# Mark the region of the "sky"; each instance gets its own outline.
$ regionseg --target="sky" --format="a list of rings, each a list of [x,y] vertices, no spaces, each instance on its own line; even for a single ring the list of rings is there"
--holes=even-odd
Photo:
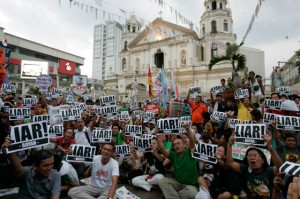
[[[161,17],[165,20],[176,24],[175,10],[199,27],[200,19],[204,11],[204,0],[165,0],[166,4],[166,8],[162,7],[155,3],[158,0],[72,0],[72,3],[68,0],[0,0],[0,27],[5,28],[5,32],[83,57],[85,58],[84,66],[81,67],[83,74],[91,77],[92,71],[93,47],[93,34],[94,26],[105,22],[110,17],[122,23],[132,14],[136,15],[138,19],[142,19],[147,24],[151,23],[155,18],[159,17],[159,12],[162,11]],[[273,66],[278,66],[278,61],[283,62],[288,60],[296,51],[300,49],[300,22],[299,18],[300,8],[300,0],[264,0],[257,16],[245,42],[244,46],[262,50],[265,54],[265,75],[269,77]],[[233,30],[237,36],[237,43],[241,42],[244,36],[259,0],[229,0],[228,4],[232,12],[233,20]],[[188,26],[178,20],[178,25]],[[94,9],[88,8],[85,5],[91,5]],[[97,8],[97,19],[95,8]],[[103,18],[103,11],[106,13]],[[80,2],[79,6],[76,2]],[[172,7],[172,14],[170,7]]]

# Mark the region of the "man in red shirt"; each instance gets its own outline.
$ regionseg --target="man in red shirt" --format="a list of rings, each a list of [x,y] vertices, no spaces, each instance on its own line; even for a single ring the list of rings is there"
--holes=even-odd
[[[192,111],[191,118],[193,125],[197,126],[198,130],[199,134],[200,133],[203,131],[204,123],[204,118],[202,117],[202,113],[204,112],[208,112],[208,110],[207,108],[202,101],[202,97],[198,95],[197,97],[196,95],[195,101],[189,100],[191,91],[189,90],[187,97],[188,104],[190,105]]]

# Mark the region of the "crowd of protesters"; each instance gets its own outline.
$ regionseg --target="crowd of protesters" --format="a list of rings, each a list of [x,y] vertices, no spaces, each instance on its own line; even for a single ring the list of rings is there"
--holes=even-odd
[[[157,120],[174,117],[167,109],[156,113],[155,118],[147,119],[142,115],[138,117],[132,113],[137,110],[145,113],[150,101],[140,103],[132,109],[128,107],[128,103],[119,103],[119,112],[126,111],[131,115],[130,119],[120,120],[115,117],[110,118],[103,115],[97,115],[93,107],[97,107],[100,102],[79,98],[78,102],[91,106],[81,113],[81,118],[76,120],[63,122],[63,137],[51,137],[49,145],[7,154],[5,150],[11,145],[11,127],[33,122],[29,119],[9,121],[9,114],[1,109],[1,117],[0,140],[2,146],[0,176],[1,188],[8,188],[14,186],[19,186],[18,198],[59,198],[61,194],[73,198],[114,198],[118,183],[133,185],[149,192],[152,188],[161,189],[164,198],[168,199],[179,198],[196,199],[225,198],[285,198],[294,199],[300,197],[300,177],[280,172],[279,168],[287,161],[300,164],[300,135],[297,131],[289,130],[281,130],[276,128],[276,120],[272,120],[267,126],[267,133],[262,136],[266,146],[248,146],[243,160],[235,159],[232,155],[235,139],[235,129],[229,127],[227,120],[230,118],[257,124],[263,123],[264,112],[288,116],[299,117],[299,110],[273,110],[265,108],[264,100],[269,99],[292,103],[299,107],[300,96],[273,93],[269,96],[264,95],[264,89],[260,76],[255,76],[254,72],[249,72],[249,81],[243,81],[240,89],[248,89],[250,96],[245,98],[236,100],[226,95],[225,90],[232,87],[232,78],[220,80],[224,92],[216,93],[211,92],[210,99],[196,95],[192,99],[190,90],[182,102],[176,117],[190,117],[192,121],[183,123],[186,134],[163,134],[158,132]],[[60,112],[62,106],[68,103],[64,98],[58,98],[46,99],[45,95],[38,95],[36,104],[31,107],[31,115],[54,115]],[[98,149],[92,163],[88,164],[83,162],[69,162],[65,160],[67,154],[72,154],[71,144],[92,145]],[[136,150],[132,136],[125,135],[126,125],[141,125],[143,134],[151,136],[151,152],[143,152]],[[196,143],[209,143],[217,145],[215,156],[218,162],[214,164],[204,161],[200,161],[192,156]],[[112,129],[112,143],[92,143],[92,136],[94,128]],[[2,105],[12,108],[22,108],[22,98],[11,93],[5,93],[2,97]],[[129,157],[116,157],[115,145],[129,144],[130,150]],[[214,111],[225,113],[226,120],[222,121],[214,119],[211,115]],[[82,186],[80,179],[91,177],[91,184]],[[264,151],[268,151],[271,157],[269,162]]]

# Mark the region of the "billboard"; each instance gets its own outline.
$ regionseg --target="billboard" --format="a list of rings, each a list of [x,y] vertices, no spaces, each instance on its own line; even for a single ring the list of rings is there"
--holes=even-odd
[[[73,77],[73,82],[72,86],[73,92],[77,94],[77,95],[81,95],[86,92],[87,86],[87,76],[75,75]]]
[[[22,59],[21,66],[21,79],[35,79],[39,76],[43,74],[43,75],[47,75],[48,73],[48,62],[33,61],[23,60]]]

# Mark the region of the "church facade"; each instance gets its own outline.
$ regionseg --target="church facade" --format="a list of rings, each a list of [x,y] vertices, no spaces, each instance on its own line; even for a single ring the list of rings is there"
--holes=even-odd
[[[200,35],[191,29],[187,28],[165,21],[160,18],[155,19],[150,26],[142,31],[140,22],[133,16],[127,21],[124,27],[124,32],[122,36],[122,49],[119,54],[119,61],[116,72],[109,73],[104,85],[108,94],[115,94],[119,100],[125,102],[129,101],[132,89],[131,86],[134,78],[136,78],[138,83],[138,101],[142,101],[148,99],[148,68],[150,68],[152,75],[154,81],[157,74],[162,66],[164,67],[167,81],[169,85],[171,71],[173,70],[175,82],[178,86],[179,96],[185,97],[189,88],[197,86],[201,87],[203,96],[209,96],[209,92],[212,86],[219,85],[222,78],[226,79],[231,77],[232,67],[229,62],[222,62],[214,66],[212,70],[208,70],[208,64],[213,56],[220,56],[225,54],[227,45],[236,42],[236,36],[233,31],[233,23],[231,11],[227,4],[227,0],[204,0],[205,11],[201,17],[200,24]],[[241,46],[240,53],[245,54],[247,59],[246,65],[248,72],[252,70],[256,73],[264,77],[264,52],[259,50]]]

